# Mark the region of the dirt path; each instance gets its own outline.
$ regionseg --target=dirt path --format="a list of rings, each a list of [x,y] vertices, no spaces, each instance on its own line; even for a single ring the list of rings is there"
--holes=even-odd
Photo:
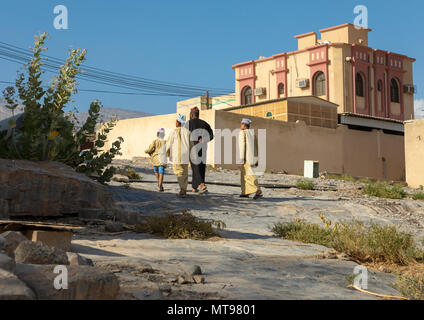
[[[209,185],[210,194],[202,195],[190,194],[188,198],[182,199],[176,197],[177,185],[167,183],[165,193],[158,193],[150,171],[144,164],[137,168],[145,183],[132,183],[129,189],[118,183],[110,183],[116,205],[122,209],[142,215],[160,215],[188,210],[199,218],[221,220],[227,225],[220,240],[204,241],[159,239],[145,234],[126,233],[118,236],[100,235],[87,233],[77,234],[73,241],[74,250],[93,259],[96,264],[113,271],[119,276],[123,290],[122,298],[141,299],[157,298],[176,299],[347,299],[373,299],[374,297],[346,288],[347,282],[346,277],[352,274],[356,263],[350,261],[321,259],[316,258],[328,249],[317,245],[302,244],[283,240],[273,236],[269,228],[276,222],[300,218],[319,223],[318,215],[322,214],[333,221],[358,219],[364,221],[374,221],[386,224],[395,224],[415,234],[418,239],[423,235],[422,219],[424,215],[423,202],[408,200],[387,200],[365,197],[358,193],[356,184],[336,181],[317,181],[318,184],[330,184],[337,187],[338,191],[302,191],[294,189],[264,189],[265,198],[258,202],[238,197],[239,189],[234,187]],[[400,294],[390,285],[395,279],[392,275],[369,271],[369,290],[392,295]],[[173,281],[194,265],[200,265],[207,281],[203,284],[178,284]],[[208,180],[236,183],[239,178],[236,171],[208,171]],[[268,174],[260,180],[269,183],[294,183],[299,177]],[[165,181],[175,181],[175,177],[169,174]]]

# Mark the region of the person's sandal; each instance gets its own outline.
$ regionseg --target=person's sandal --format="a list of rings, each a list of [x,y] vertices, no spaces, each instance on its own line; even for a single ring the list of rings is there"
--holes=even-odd
[[[205,189],[201,189],[197,192],[199,192],[199,194],[203,194],[208,193],[208,189],[206,187]]]
[[[259,194],[255,194],[255,197],[254,195],[253,200],[259,200],[257,199],[263,198],[263,194],[261,193]]]

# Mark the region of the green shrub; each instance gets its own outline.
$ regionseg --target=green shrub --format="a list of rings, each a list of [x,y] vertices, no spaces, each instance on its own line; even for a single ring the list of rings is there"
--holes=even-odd
[[[293,222],[283,223],[277,223],[273,226],[272,231],[273,233],[282,238],[305,243],[311,243],[318,244],[329,247],[331,246],[333,233],[331,229],[323,228],[317,224],[312,224],[307,222],[299,219]]]
[[[184,212],[180,214],[173,215],[171,214],[164,217],[150,217],[143,223],[138,224],[135,228],[135,232],[147,233],[170,239],[185,239],[204,240],[213,237],[220,236],[215,232],[214,227],[219,230],[225,228],[225,224],[221,221],[207,220],[200,220],[188,212]]]
[[[424,200],[424,193],[420,192],[418,192],[413,194],[412,193],[412,198],[415,200]]]
[[[407,265],[417,260],[423,258],[423,251],[418,248],[414,242],[411,234],[405,233],[398,230],[393,226],[384,226],[374,223],[367,225],[358,221],[338,223],[332,225],[331,221],[326,220],[321,216],[325,226],[311,223],[299,219],[293,222],[285,223],[276,223],[271,231],[278,236],[290,240],[306,243],[312,243],[322,245],[344,253],[348,255],[354,260],[361,263],[380,263],[384,262],[393,263],[400,265]]]
[[[304,179],[299,179],[296,184],[296,188],[303,190],[313,190],[314,188],[314,183],[312,181]]]
[[[328,174],[324,177],[327,179],[339,180],[346,181],[355,182],[358,180],[354,177],[349,175],[344,174],[342,175],[331,174]]]
[[[100,131],[96,132],[101,107],[101,103],[96,100],[90,104],[88,120],[78,129],[74,122],[75,117],[72,112],[65,113],[64,111],[73,101],[71,96],[77,92],[77,84],[76,77],[82,72],[81,67],[85,59],[86,51],[79,49],[71,50],[64,64],[59,69],[59,73],[51,82],[44,85],[42,78],[44,71],[42,70],[43,62],[42,52],[46,50],[44,45],[48,34],[44,33],[35,37],[35,42],[32,51],[33,55],[31,60],[25,67],[23,72],[19,74],[14,87],[10,87],[3,91],[3,95],[6,102],[5,107],[12,111],[12,119],[8,124],[10,129],[0,132],[0,158],[13,159],[22,159],[34,161],[56,161],[64,163],[89,176],[96,176],[101,183],[110,180],[114,171],[114,167],[108,167],[115,155],[119,154],[122,138],[117,139],[109,150],[103,150],[108,134],[115,125],[116,119],[102,125]],[[19,127],[13,112],[20,104],[24,105],[24,112],[23,123]],[[94,148],[81,152],[80,148],[91,136],[96,136],[94,143]]]
[[[325,177],[326,179],[339,180],[344,181],[355,182],[359,183],[368,184],[372,183],[372,180],[369,178],[364,178],[354,177],[349,175],[343,174],[344,175],[330,174],[326,174]]]
[[[402,189],[402,186],[398,185],[389,185],[388,183],[384,182],[377,182],[375,183],[371,183],[367,185],[363,188],[363,193],[368,195],[382,198],[397,199],[401,199],[405,197],[406,196],[406,192]]]

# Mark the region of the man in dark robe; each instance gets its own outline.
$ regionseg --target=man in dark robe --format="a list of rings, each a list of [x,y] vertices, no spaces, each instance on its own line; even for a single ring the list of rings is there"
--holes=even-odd
[[[192,171],[192,186],[193,192],[203,193],[207,192],[207,188],[205,184],[206,161],[207,149],[207,143],[214,138],[213,132],[210,126],[206,121],[199,119],[200,110],[196,107],[191,109],[190,114],[190,119],[188,124],[191,135],[191,139],[193,142],[193,146],[195,149],[191,154],[190,160]]]

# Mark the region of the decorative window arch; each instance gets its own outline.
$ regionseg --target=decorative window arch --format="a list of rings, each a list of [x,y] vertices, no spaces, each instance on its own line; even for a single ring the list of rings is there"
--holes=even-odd
[[[280,83],[278,86],[278,96],[279,98],[283,98],[285,95],[285,90],[284,83]]]
[[[316,96],[321,96],[326,95],[326,80],[325,75],[323,72],[319,71],[314,75],[313,80],[313,94]]]
[[[268,118],[272,118],[272,112],[267,112],[266,117]]]
[[[398,81],[396,78],[392,78],[390,84],[390,90],[391,102],[396,103],[400,103],[400,86]]]
[[[246,86],[242,89],[241,96],[241,104],[243,105],[247,105],[252,104],[253,99],[252,98],[252,90],[250,86]]]
[[[356,96],[363,97],[365,97],[365,89],[364,91],[365,85],[365,81],[363,76],[359,71],[356,75]]]

